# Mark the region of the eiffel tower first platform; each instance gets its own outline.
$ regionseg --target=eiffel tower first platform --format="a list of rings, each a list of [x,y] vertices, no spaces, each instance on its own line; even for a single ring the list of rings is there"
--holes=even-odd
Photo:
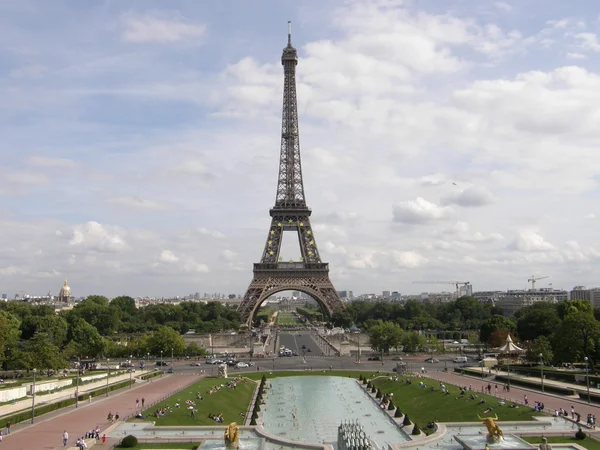
[[[341,310],[344,306],[330,280],[328,264],[321,261],[310,219],[311,211],[306,205],[301,166],[295,72],[298,63],[297,52],[291,43],[291,28],[288,28],[288,45],[284,48],[281,61],[284,69],[284,82],[281,145],[278,184],[275,205],[270,211],[271,223],[261,262],[254,264],[253,279],[238,310],[244,322],[250,327],[255,312],[266,299],[279,292],[289,290],[299,291],[307,294],[317,301],[328,315]],[[281,262],[280,254],[283,231],[296,231],[299,240],[301,255],[300,261]]]

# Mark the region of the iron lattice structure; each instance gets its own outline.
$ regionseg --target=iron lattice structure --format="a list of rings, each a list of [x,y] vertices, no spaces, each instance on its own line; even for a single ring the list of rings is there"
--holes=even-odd
[[[284,70],[284,80],[282,122],[282,132],[278,181],[275,205],[270,211],[271,223],[261,262],[254,265],[252,281],[239,308],[243,320],[250,326],[255,312],[264,301],[272,295],[285,290],[294,290],[306,293],[316,300],[329,315],[345,308],[329,277],[329,266],[321,260],[310,220],[311,210],[307,207],[305,199],[301,165],[296,87],[296,67],[298,63],[297,52],[291,43],[291,31],[288,31],[288,42],[281,59]],[[280,257],[282,239],[284,231],[296,231],[300,246],[301,260],[285,262]]]

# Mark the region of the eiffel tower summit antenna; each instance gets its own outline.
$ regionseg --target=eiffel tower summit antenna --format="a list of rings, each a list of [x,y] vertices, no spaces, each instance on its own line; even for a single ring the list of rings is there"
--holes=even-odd
[[[250,328],[256,312],[262,303],[271,296],[282,291],[293,290],[303,292],[314,298],[328,315],[341,311],[344,307],[329,277],[329,268],[327,263],[322,262],[317,246],[310,220],[311,211],[306,204],[302,174],[300,151],[296,83],[296,67],[298,63],[297,50],[291,45],[291,22],[288,22],[288,42],[282,53],[281,59],[284,75],[281,139],[278,178],[275,205],[270,210],[271,224],[260,263],[254,263],[253,278],[238,309],[242,318]],[[300,261],[284,261],[280,258],[283,231],[296,231],[300,247]]]

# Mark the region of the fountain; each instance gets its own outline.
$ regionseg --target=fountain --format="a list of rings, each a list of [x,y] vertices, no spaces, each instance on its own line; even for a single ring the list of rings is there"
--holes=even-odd
[[[227,448],[239,448],[239,434],[240,430],[237,423],[233,422],[228,425],[225,431],[224,436],[225,444]]]
[[[486,436],[478,435],[455,435],[454,438],[465,450],[487,450],[500,449],[523,450],[528,450],[536,448],[531,445],[517,436],[510,434],[505,435],[496,422],[498,418],[496,414],[495,417],[487,417],[483,418],[478,416],[485,426],[488,432]]]
[[[367,436],[361,424],[357,421],[345,422],[341,423],[338,428],[338,437],[337,441],[338,445],[338,450],[373,450],[374,448],[371,441]]]
[[[218,366],[218,374],[219,378],[228,378],[228,374],[227,365],[223,364]]]

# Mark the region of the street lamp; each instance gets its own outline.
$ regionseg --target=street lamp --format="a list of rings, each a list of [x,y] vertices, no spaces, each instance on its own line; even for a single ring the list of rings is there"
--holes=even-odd
[[[544,376],[543,372],[544,364],[543,354],[541,353],[540,352],[539,356],[541,363],[541,388],[543,394],[544,392]]]
[[[132,359],[132,355],[130,355],[130,364],[129,368],[130,376],[130,390],[132,387],[132,378],[133,368]]]
[[[32,394],[32,398],[31,417],[31,421],[32,425],[34,423],[35,413],[35,385],[36,375],[37,369],[33,368],[33,377]]]
[[[171,367],[174,368],[174,348],[171,348]]]
[[[161,377],[164,372],[163,367],[163,350],[161,350],[160,353],[161,354],[160,357]]]
[[[106,392],[106,397],[108,397],[109,393],[109,387],[110,369],[110,359],[107,358],[107,368],[108,370],[107,375]]]
[[[149,370],[149,357],[150,353],[148,351],[147,355],[146,366],[146,370]]]
[[[589,376],[588,363],[588,358],[587,356],[583,359],[585,360],[586,368],[586,379],[587,391],[588,403],[591,403],[590,396]]]
[[[508,378],[507,391],[510,392],[510,354],[509,356],[507,366],[508,374]]]

